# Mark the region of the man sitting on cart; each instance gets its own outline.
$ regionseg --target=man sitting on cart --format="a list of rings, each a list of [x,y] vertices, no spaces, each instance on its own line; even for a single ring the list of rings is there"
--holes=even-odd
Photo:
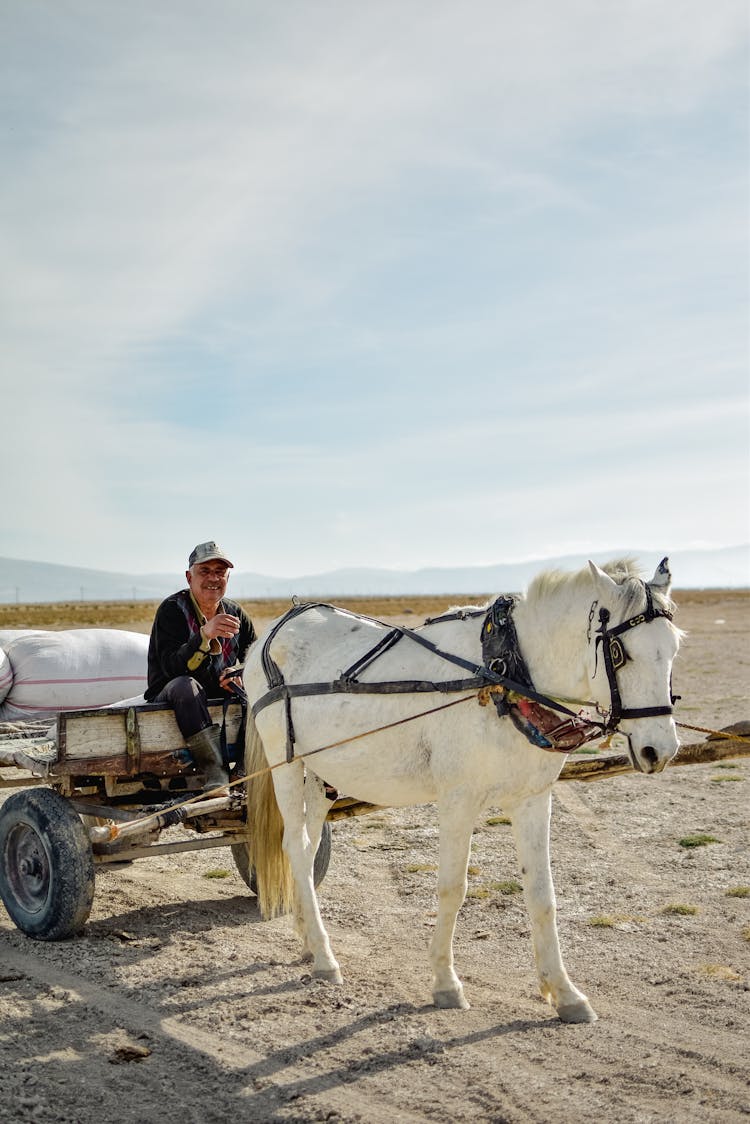
[[[222,751],[220,726],[212,722],[208,707],[208,700],[221,700],[240,680],[227,671],[240,662],[256,636],[253,624],[239,605],[225,597],[229,574],[233,564],[214,541],[198,544],[190,555],[186,575],[188,587],[165,599],[157,610],[150,637],[148,660],[148,683],[144,698],[149,702],[168,703],[174,710],[177,723],[195,763],[204,774],[206,788],[227,792],[228,764]]]

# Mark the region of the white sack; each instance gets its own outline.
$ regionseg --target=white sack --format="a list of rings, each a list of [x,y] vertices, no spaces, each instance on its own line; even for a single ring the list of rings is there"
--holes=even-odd
[[[6,651],[10,644],[20,637],[44,634],[42,630],[20,629],[0,630],[0,704],[5,699],[11,688],[13,680],[12,668]]]
[[[19,638],[32,635],[47,634],[45,631],[36,629],[11,629],[7,630],[0,630],[0,647],[7,649],[12,642]]]
[[[110,704],[104,704],[111,707],[126,709],[131,707],[147,705],[144,695],[141,694],[127,699],[114,701]]]
[[[13,679],[12,685],[0,709],[0,721],[14,721],[53,715],[57,712],[98,707],[129,697],[146,688],[149,636],[113,629],[80,629],[54,632],[28,632],[11,641],[5,648]]]
[[[10,662],[4,649],[0,646],[0,704],[4,700],[8,693],[12,684],[13,678]]]

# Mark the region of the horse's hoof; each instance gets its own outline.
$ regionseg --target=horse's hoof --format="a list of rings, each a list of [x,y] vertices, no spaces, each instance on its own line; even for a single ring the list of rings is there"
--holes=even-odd
[[[318,969],[313,971],[312,975],[314,979],[321,980],[337,985],[343,984],[343,978],[339,967],[332,969]]]
[[[562,1022],[574,1024],[592,1023],[598,1020],[598,1016],[588,1002],[584,1000],[580,1002],[563,1006],[557,1009],[558,1016]]]
[[[436,1007],[442,1009],[469,1009],[470,1005],[464,995],[462,988],[451,990],[437,991],[433,993],[433,1002]]]

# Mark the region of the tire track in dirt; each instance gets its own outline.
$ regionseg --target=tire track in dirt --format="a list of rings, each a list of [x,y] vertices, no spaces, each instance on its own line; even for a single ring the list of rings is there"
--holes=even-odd
[[[664,1119],[673,1119],[678,1116],[672,1099],[675,1094],[705,1104],[729,1113],[731,1119],[737,1119],[737,1112],[750,1113],[750,1070],[742,1042],[742,1036],[715,1026],[708,1032],[705,1026],[691,1024],[687,1017],[669,1015],[662,1011],[622,1005],[615,1006],[599,1001],[601,1020],[594,1035],[578,1053],[585,1073],[611,1077],[615,1073],[621,1075],[623,1086],[632,1085],[640,1099],[644,1087],[649,1086],[652,1100],[664,1102]],[[598,1047],[604,1035],[611,1041],[611,1056],[619,1055],[620,1063],[602,1063]]]
[[[743,1055],[741,1038],[720,1030],[707,1035],[704,1028],[687,1026],[684,1020],[649,1011],[610,1010],[600,1004],[602,1020],[593,1027],[565,1027],[553,1020],[502,1027],[489,1026],[466,1039],[444,1037],[440,1043],[446,1054],[460,1044],[465,1053],[461,1066],[473,1071],[471,1098],[475,1104],[484,1104],[488,1120],[501,1107],[504,1119],[544,1123],[567,1118],[582,1122],[606,1120],[637,1121],[647,1118],[664,1122],[701,1116],[717,1124],[735,1122],[750,1111],[750,1071]],[[498,1104],[498,1091],[504,1096]]]
[[[554,787],[554,798],[576,821],[581,832],[593,846],[606,852],[613,865],[618,869],[633,876],[632,880],[634,884],[639,881],[653,887],[661,886],[661,879],[658,873],[642,859],[633,849],[627,850],[624,845],[609,828],[606,821],[592,809],[575,783],[559,784]]]
[[[97,1011],[113,1023],[136,1033],[146,1032],[154,1037],[168,1038],[181,1045],[200,1052],[220,1064],[234,1068],[245,1068],[250,1060],[247,1049],[236,1050],[227,1041],[217,1041],[216,1037],[181,1023],[178,1017],[163,1014],[141,1002],[136,1002],[125,997],[119,990],[106,988],[48,962],[35,955],[5,946],[2,952],[4,970],[10,969],[45,986],[70,992],[71,1000],[80,1002]]]
[[[69,993],[71,1002],[80,1002],[105,1018],[106,1028],[120,1027],[170,1045],[189,1061],[196,1052],[211,1060],[225,1087],[212,1106],[230,1111],[242,1105],[243,1119],[263,1121],[323,1119],[315,1114],[335,1110],[346,1121],[450,1121],[468,1113],[475,1121],[542,1124],[571,1117],[585,1124],[605,1118],[614,1111],[622,1122],[642,1120],[644,1091],[649,1099],[649,1120],[662,1121],[698,1114],[718,1124],[737,1120],[750,1107],[740,1099],[750,1077],[737,1037],[719,1027],[710,1032],[681,1018],[598,1002],[603,1021],[591,1027],[565,1027],[540,1013],[537,1003],[508,1001],[521,1015],[506,1023],[497,1023],[490,983],[475,983],[475,1007],[467,1016],[401,1004],[392,1008],[392,1023],[382,1024],[382,1010],[359,1011],[347,1025],[315,1035],[303,1032],[262,1052],[232,1038],[232,1033],[208,1033],[186,1023],[185,1016],[166,1015],[146,1003],[131,1001],[120,989],[98,985],[23,950],[4,947],[2,959],[5,970]],[[384,1033],[377,1048],[363,1052],[361,1048],[378,1024]],[[436,1104],[431,1091],[446,1072],[452,1076]],[[473,1074],[468,1085],[460,1083],[460,1073]]]
[[[617,1024],[626,1039],[637,1047],[646,1047],[659,1053],[660,1063],[671,1054],[676,1060],[667,1064],[691,1067],[690,1080],[697,1080],[694,1066],[702,1067],[706,1072],[705,1080],[710,1088],[723,1093],[736,1096],[739,1087],[744,1086],[747,1095],[742,1109],[750,1115],[750,1063],[748,1059],[746,1030],[733,1033],[714,1025],[708,1030],[704,1024],[693,1024],[688,1021],[687,1000],[685,1017],[674,1017],[663,1012],[633,1007],[610,1009],[607,1004],[600,1004],[604,1016]],[[629,1052],[633,1054],[633,1047],[629,1045]]]
[[[379,1105],[369,1105],[364,1117],[362,1096],[346,1084],[356,1078],[356,1068],[332,1055],[324,1048],[334,1046],[339,1034],[323,1036],[321,1041],[294,1045],[289,1043],[276,1051],[261,1052],[224,1034],[206,1033],[177,1016],[163,1013],[141,1001],[134,1001],[123,995],[121,989],[103,987],[28,952],[5,945],[2,950],[3,973],[10,978],[26,978],[43,987],[68,994],[68,1003],[78,1003],[104,1017],[101,1032],[119,1028],[167,1045],[187,1056],[188,1065],[196,1052],[213,1063],[224,1085],[224,1094],[211,1098],[212,1119],[226,1118],[220,1112],[222,1101],[227,1112],[236,1113],[238,1104],[242,1104],[242,1119],[270,1124],[276,1120],[311,1120],[309,1115],[294,1116],[286,1107],[305,1098],[325,1097],[328,1111],[335,1111],[337,1120],[390,1124],[394,1120],[420,1124],[430,1116],[404,1111],[396,1088],[393,1099],[384,1100],[383,1089],[378,1090]],[[309,1054],[320,1051],[331,1064],[326,1072],[316,1065]],[[361,1020],[365,1030],[374,1019]],[[192,1107],[197,1107],[197,1093]],[[170,1119],[166,1108],[164,1119]]]

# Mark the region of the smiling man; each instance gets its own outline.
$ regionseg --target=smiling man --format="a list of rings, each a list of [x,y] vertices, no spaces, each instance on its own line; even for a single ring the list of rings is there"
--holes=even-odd
[[[220,743],[220,726],[211,722],[207,700],[221,699],[233,681],[225,672],[242,660],[255,635],[253,624],[239,605],[225,597],[229,574],[234,565],[214,541],[198,544],[190,555],[186,575],[188,587],[168,597],[158,608],[151,632],[148,659],[148,685],[144,696],[148,702],[165,702],[173,707],[177,723],[196,764],[204,774],[206,788],[214,790],[228,784],[228,774]]]

